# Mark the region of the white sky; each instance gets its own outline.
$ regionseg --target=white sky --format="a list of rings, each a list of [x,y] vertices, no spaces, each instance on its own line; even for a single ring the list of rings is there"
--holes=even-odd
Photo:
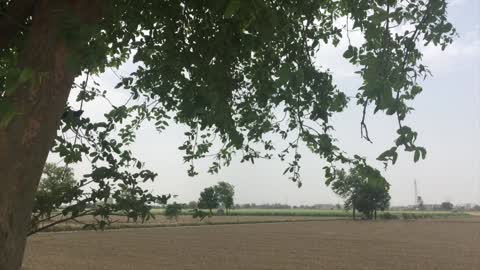
[[[456,0],[451,2],[448,16],[461,35],[455,43],[443,52],[436,48],[425,48],[424,61],[434,74],[423,83],[424,91],[413,104],[415,111],[407,118],[407,123],[419,132],[418,144],[426,147],[428,152],[426,160],[414,164],[412,155],[401,153],[397,164],[384,173],[391,185],[392,205],[413,204],[414,195],[413,180],[417,179],[418,189],[426,204],[437,203],[448,200],[454,203],[480,203],[480,22],[480,0]],[[206,174],[206,166],[210,160],[197,162],[201,174],[193,178],[186,176],[187,164],[183,164],[182,153],[178,148],[183,142],[184,127],[172,126],[160,135],[151,125],[146,125],[138,132],[137,141],[132,148],[137,157],[146,162],[146,166],[159,174],[156,182],[147,186],[158,194],[170,193],[179,195],[177,201],[185,202],[197,199],[201,190],[220,181],[228,181],[235,186],[236,202],[307,204],[341,202],[324,183],[322,167],[326,164],[303,148],[302,154],[302,177],[303,187],[299,188],[282,174],[286,164],[276,160],[264,161],[259,160],[253,165],[236,162],[216,175]],[[374,165],[377,155],[392,146],[396,133],[396,123],[393,118],[379,115],[369,115],[367,122],[374,145],[360,139],[361,110],[352,103],[348,110],[333,119],[341,147],[351,154],[358,153],[367,157]],[[356,69],[341,57],[344,47],[338,49],[328,48],[321,50],[317,58],[318,64],[331,70],[336,84],[343,90],[352,95],[362,82],[352,73]],[[88,116],[99,115],[103,112],[104,104],[97,102],[85,106]],[[99,80],[107,90],[117,83],[117,79],[110,71]],[[88,164],[73,165],[78,176],[88,173]],[[127,64],[117,72],[125,75],[132,71]],[[114,98],[122,99],[123,95],[119,93]],[[382,164],[376,163],[380,169]]]

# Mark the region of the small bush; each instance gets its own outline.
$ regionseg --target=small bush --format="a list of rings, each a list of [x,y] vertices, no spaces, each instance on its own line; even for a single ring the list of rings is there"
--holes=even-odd
[[[182,207],[182,205],[175,203],[171,204],[168,204],[165,209],[165,216],[171,219],[174,218],[175,218],[176,221],[181,213]]]

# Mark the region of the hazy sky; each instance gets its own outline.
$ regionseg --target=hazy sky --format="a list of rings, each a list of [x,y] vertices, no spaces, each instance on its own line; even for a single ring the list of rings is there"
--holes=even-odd
[[[434,75],[422,83],[424,90],[412,104],[416,111],[407,117],[407,123],[419,132],[418,144],[426,147],[428,151],[426,160],[414,164],[412,155],[401,152],[398,162],[383,173],[391,184],[392,205],[412,204],[414,199],[413,180],[417,179],[419,193],[427,204],[449,200],[455,203],[480,203],[480,0],[455,0],[450,3],[448,17],[461,35],[446,51],[430,47],[424,49],[424,60]],[[170,193],[179,195],[177,201],[185,202],[197,199],[201,190],[220,181],[228,181],[235,186],[236,202],[307,204],[341,202],[324,183],[322,168],[326,163],[303,149],[302,154],[302,177],[303,187],[299,188],[282,174],[286,164],[276,160],[264,161],[259,160],[253,165],[236,162],[216,175],[206,174],[206,166],[210,160],[197,162],[201,174],[193,178],[186,175],[187,164],[182,161],[182,152],[176,148],[183,143],[185,127],[173,125],[160,135],[151,125],[146,125],[138,132],[137,141],[131,149],[151,169],[159,174],[156,182],[147,186],[160,194]],[[340,146],[350,154],[359,153],[381,168],[382,164],[374,162],[378,154],[391,147],[396,134],[396,121],[391,117],[369,114],[367,122],[374,145],[360,139],[361,110],[352,103],[350,108],[333,119]],[[355,68],[341,57],[344,47],[337,49],[328,47],[321,49],[317,59],[318,64],[331,70],[336,84],[352,96],[361,82],[354,72]],[[100,115],[105,105],[97,102],[85,106],[88,116]],[[106,89],[116,84],[117,79],[110,71],[99,80]],[[88,171],[88,163],[74,166],[79,177]],[[127,65],[118,70],[119,74],[127,75],[133,69]],[[114,99],[122,100],[124,94],[114,94]]]

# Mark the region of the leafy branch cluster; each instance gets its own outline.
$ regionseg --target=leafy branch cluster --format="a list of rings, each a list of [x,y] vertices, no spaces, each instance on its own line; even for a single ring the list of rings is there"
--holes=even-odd
[[[366,123],[367,106],[373,106],[375,111],[395,116],[398,126],[396,144],[377,158],[386,164],[397,162],[399,146],[412,153],[415,161],[426,156],[426,149],[416,144],[417,132],[402,123],[413,109],[407,104],[423,90],[417,81],[429,75],[428,68],[422,64],[420,42],[445,48],[457,33],[446,17],[447,0],[362,0],[354,1],[224,0],[220,1],[190,0],[171,1],[163,0],[115,1],[101,1],[99,23],[86,24],[73,16],[63,18],[59,36],[72,51],[68,58],[72,71],[92,78],[108,69],[115,69],[129,61],[135,62],[135,71],[120,78],[115,90],[131,94],[126,104],[111,104],[112,108],[98,123],[82,115],[82,108],[67,108],[53,150],[68,164],[89,160],[93,170],[81,180],[78,193],[72,199],[73,204],[63,214],[70,215],[92,211],[103,220],[116,211],[124,210],[133,218],[148,219],[148,208],[132,206],[134,202],[146,204],[169,198],[151,195],[138,184],[155,179],[156,173],[143,168],[142,162],[134,157],[128,147],[135,139],[135,131],[145,121],[152,121],[160,132],[173,122],[189,126],[185,142],[179,149],[185,151],[184,161],[190,164],[189,175],[197,174],[193,161],[212,156],[214,160],[208,171],[214,173],[231,162],[235,154],[240,154],[242,162],[253,162],[257,159],[277,157],[288,162],[285,173],[300,186],[301,155],[298,150],[302,144],[328,163],[324,168],[326,181],[334,181],[340,164],[349,164],[354,167],[367,166],[365,158],[356,155],[351,158],[337,146],[331,117],[347,108],[348,98],[333,82],[333,74],[315,65],[314,58],[318,50],[329,44],[337,46],[346,32],[358,31],[364,36],[361,44],[350,44],[343,56],[356,66],[363,82],[355,98],[363,110],[360,126],[362,137],[371,142]],[[0,127],[7,125],[17,112],[9,98],[20,83],[33,86],[45,76],[39,71],[20,68],[17,61],[26,32],[31,21],[14,22],[20,29],[8,46],[0,42]],[[86,81],[78,86],[79,93],[77,99],[81,104],[102,97],[109,102],[106,91],[99,90],[99,83]],[[276,138],[287,141],[287,147],[276,150],[274,142]],[[93,210],[87,208],[87,203],[101,202]],[[346,18],[348,24],[343,28],[337,23]],[[1,2],[0,12],[6,11],[7,5]]]

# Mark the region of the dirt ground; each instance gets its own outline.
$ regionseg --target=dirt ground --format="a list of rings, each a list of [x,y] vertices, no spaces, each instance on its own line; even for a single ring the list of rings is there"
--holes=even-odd
[[[398,221],[380,221],[376,222],[337,220],[262,224],[226,225],[161,228],[150,228],[115,230],[102,232],[93,231],[49,233],[35,235],[29,239],[24,262],[24,270],[67,270],[131,270],[135,269],[150,270],[166,270],[243,269],[247,270],[264,269],[313,269],[382,269],[391,270],[408,269],[429,270],[480,269],[480,217],[464,219]]]

